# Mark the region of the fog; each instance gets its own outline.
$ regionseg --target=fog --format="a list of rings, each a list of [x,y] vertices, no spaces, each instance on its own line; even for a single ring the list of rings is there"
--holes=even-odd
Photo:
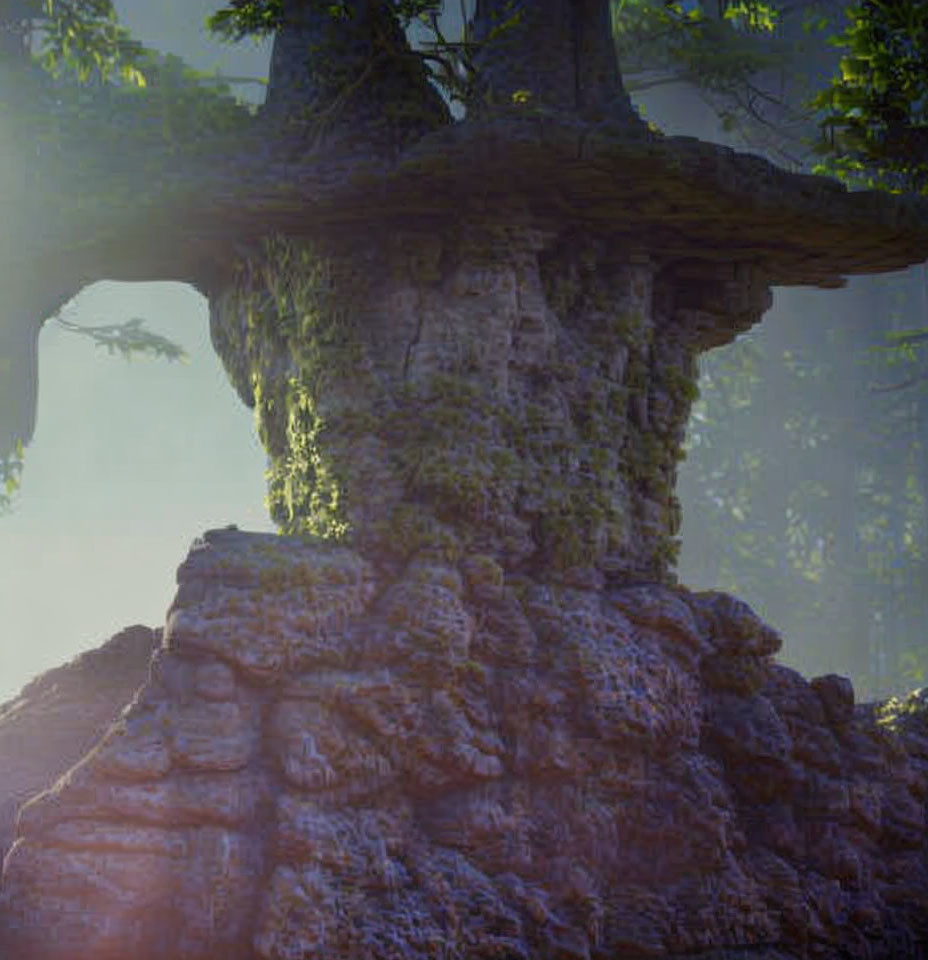
[[[231,388],[209,342],[206,301],[181,284],[102,284],[86,289],[67,309],[67,319],[80,324],[120,323],[134,316],[144,317],[149,328],[180,343],[189,354],[189,364],[142,359],[127,363],[49,321],[41,334],[39,412],[34,442],[27,448],[22,488],[9,515],[0,519],[0,608],[3,612],[3,640],[0,646],[0,702],[11,696],[32,676],[100,643],[131,622],[160,626],[174,590],[174,573],[193,539],[205,529],[232,523],[249,530],[272,530],[263,505],[265,457],[255,434],[252,416]],[[861,595],[858,581],[841,573],[857,543],[837,543],[816,582],[805,577],[794,592],[782,576],[776,589],[719,548],[716,521],[706,512],[705,447],[681,467],[680,490],[684,511],[679,580],[692,588],[732,587],[785,634],[782,659],[808,673],[836,672],[851,676],[861,694],[894,693],[907,684],[895,665],[904,650],[925,650],[919,622],[899,624]],[[777,291],[774,307],[744,345],[766,360],[766,417],[751,421],[752,438],[761,447],[782,433],[778,405],[788,401],[789,382],[777,394],[773,367],[787,350],[809,358],[819,347],[831,356],[842,348],[834,343],[816,347],[809,333],[823,316],[867,324],[867,311],[889,310],[892,282],[860,279],[841,291]],[[115,0],[123,22],[145,44],[180,55],[195,67],[246,77],[267,77],[269,43],[224,46],[208,38],[201,21],[215,6],[205,0]],[[866,414],[876,403],[867,391],[868,373],[861,369],[857,380],[850,364],[844,404],[857,404],[858,422],[809,453],[809,479],[831,472],[859,475],[863,450],[876,420]],[[690,91],[679,86],[658,88],[633,98],[664,131],[726,142],[716,114]],[[805,469],[802,459],[780,457],[783,473],[767,469],[763,502],[753,502],[751,518],[790,508],[788,495]],[[896,328],[923,325],[923,269],[915,268],[897,287],[911,292]],[[722,426],[710,438],[720,464],[745,440]],[[769,552],[771,570],[793,555],[780,543]],[[237,87],[251,99],[262,96],[259,85]],[[887,603],[903,607],[905,598],[893,594]],[[736,357],[736,345],[713,353]],[[917,661],[907,679],[919,680]],[[911,576],[898,589],[912,590]],[[807,598],[821,596],[813,610]]]
[[[65,309],[66,320],[83,325],[118,323],[140,316],[150,329],[179,343],[189,355],[188,364],[141,357],[128,362],[49,321],[40,334],[38,418],[34,441],[27,447],[22,487],[9,514],[0,518],[0,608],[3,612],[3,636],[0,645],[0,702],[14,695],[32,676],[100,643],[128,624],[161,625],[175,588],[175,572],[194,538],[207,529],[232,523],[250,530],[273,530],[263,505],[265,456],[256,435],[252,415],[235,394],[209,341],[207,301],[191,288],[182,284],[100,283],[86,289]],[[267,78],[270,44],[248,42],[231,47],[211,41],[201,23],[212,5],[190,0],[116,0],[120,18],[143,44],[183,56],[192,66],[236,76]],[[242,85],[242,97],[264,97],[261,86]]]

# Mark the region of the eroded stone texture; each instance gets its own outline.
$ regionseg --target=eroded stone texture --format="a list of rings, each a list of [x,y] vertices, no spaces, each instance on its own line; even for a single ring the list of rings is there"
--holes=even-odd
[[[11,843],[16,810],[21,804],[48,787],[92,748],[147,678],[149,661],[161,638],[161,631],[138,625],[124,629],[98,648],[82,654],[69,663],[45,672],[25,686],[14,699],[0,706],[0,861]]]
[[[504,210],[460,221],[453,232],[392,226],[362,242],[352,233],[343,249],[334,241],[325,251],[282,237],[245,257],[232,284],[211,305],[213,341],[241,397],[257,410],[259,429],[271,458],[269,497],[273,516],[285,531],[333,537],[398,568],[425,548],[453,559],[468,553],[486,554],[510,570],[546,571],[576,585],[595,585],[607,577],[665,579],[676,553],[680,511],[673,489],[689,408],[696,394],[696,353],[756,323],[771,301],[764,273],[747,264],[703,267],[696,278],[683,267],[565,231],[551,231],[522,211]]]
[[[484,555],[454,561],[422,552],[389,576],[346,547],[230,531],[207,533],[179,571],[179,590],[149,682],[95,750],[51,789],[24,806],[3,876],[4,957],[32,960],[367,958],[586,958],[714,956],[865,958],[919,957],[928,949],[928,855],[925,814],[928,785],[928,716],[923,693],[881,706],[849,704],[847,685],[831,677],[808,682],[772,660],[780,639],[744,604],[722,593],[698,594],[656,583],[600,588],[507,574]]]

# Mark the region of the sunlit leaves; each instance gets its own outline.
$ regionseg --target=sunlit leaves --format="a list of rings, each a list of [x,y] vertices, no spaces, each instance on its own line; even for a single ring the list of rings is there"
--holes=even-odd
[[[206,19],[206,27],[220,37],[229,41],[238,41],[248,36],[262,37],[279,29],[283,19],[283,0],[229,0],[228,4]],[[441,10],[443,0],[392,0],[392,5],[403,27],[417,19],[425,21]],[[324,10],[333,20],[349,20],[353,15],[354,4],[345,0],[326,4]]]
[[[206,26],[218,36],[229,41],[238,41],[247,36],[262,37],[274,32],[280,25],[283,15],[283,0],[230,0],[229,4],[207,18]]]
[[[832,41],[847,51],[842,58],[839,75],[812,102],[823,115],[821,122],[823,136],[818,151],[825,157],[815,170],[831,173],[853,184],[897,192],[907,191],[928,193],[928,0],[866,0],[848,10],[849,27]]]
[[[774,31],[779,17],[779,12],[772,4],[755,0],[732,0],[727,5],[723,13],[723,18],[743,29],[759,31],[770,33]]]
[[[770,49],[753,37],[756,32],[772,32],[779,14],[771,4],[752,0],[726,4],[721,18],[708,16],[702,3],[661,2],[657,0],[623,0],[612,4],[613,29],[624,74],[660,67],[678,74],[684,79],[710,87],[722,88],[772,64]]]
[[[73,71],[81,83],[94,76],[104,79],[114,75],[126,83],[144,86],[145,77],[137,62],[143,47],[131,38],[127,30],[119,25],[112,0],[44,0],[41,16],[35,24],[42,40],[41,61],[44,68],[57,77],[65,69]]]
[[[882,393],[903,390],[919,385],[928,386],[928,351],[924,350],[928,340],[928,327],[886,332],[883,343],[869,348],[870,358],[892,375],[892,379],[885,377],[871,384],[871,389],[875,392]]]

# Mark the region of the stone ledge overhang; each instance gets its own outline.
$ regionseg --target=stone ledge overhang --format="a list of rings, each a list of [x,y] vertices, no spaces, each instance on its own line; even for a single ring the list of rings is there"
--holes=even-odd
[[[427,135],[393,161],[348,154],[280,165],[271,155],[257,165],[253,156],[235,181],[217,182],[188,209],[192,237],[203,236],[203,250],[215,234],[249,241],[271,229],[297,234],[318,234],[384,220],[442,224],[459,215],[475,218],[501,210],[526,212],[541,225],[569,226],[665,261],[748,262],[764,270],[772,285],[842,286],[847,275],[894,271],[928,260],[928,199],[902,198],[875,191],[853,192],[831,178],[788,172],[757,156],[693,138],[631,135],[561,119],[508,116],[494,120],[457,122]]]
[[[928,260],[928,199],[901,198],[879,191],[851,191],[831,178],[788,172],[760,157],[694,138],[631,135],[553,118],[507,118],[494,121],[462,122],[422,137],[390,170],[356,169],[320,206],[319,215],[337,220],[384,214],[448,217],[456,211],[491,210],[499,203],[529,210],[539,221],[570,225],[663,260],[753,263],[764,270],[773,285],[841,286],[845,275],[893,271]]]
[[[557,115],[519,117],[508,114],[494,119],[457,122],[435,130],[393,159],[370,154],[361,141],[354,152],[304,154],[292,138],[275,139],[273,126],[259,121],[239,142],[227,140],[204,159],[174,155],[138,174],[123,160],[106,179],[107,189],[121,188],[138,202],[97,211],[86,201],[77,215],[47,211],[36,234],[27,217],[0,251],[0,262],[20,276],[66,275],[77,289],[96,280],[177,280],[190,282],[207,294],[233,258],[260,237],[275,232],[319,238],[387,221],[438,227],[459,216],[475,219],[509,209],[540,224],[587,232],[622,251],[643,252],[663,262],[743,263],[762,269],[772,285],[842,286],[846,275],[895,271],[928,259],[928,199],[898,197],[871,191],[851,192],[830,178],[790,173],[761,158],[689,137],[666,137],[607,126],[591,126]]]

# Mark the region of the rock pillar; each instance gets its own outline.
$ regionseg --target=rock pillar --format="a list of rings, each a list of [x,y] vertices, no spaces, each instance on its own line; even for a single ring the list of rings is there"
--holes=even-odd
[[[256,407],[261,435],[270,456],[269,497],[273,517],[287,533],[309,533],[351,545],[376,562],[402,562],[424,550],[454,561],[467,554],[489,555],[505,568],[594,583],[605,577],[658,581],[667,578],[676,550],[680,514],[673,488],[687,417],[696,392],[696,354],[716,318],[726,330],[756,321],[768,302],[767,288],[748,272],[728,278],[729,296],[710,304],[705,290],[641,252],[611,250],[606,242],[582,241],[511,216],[462,222],[452,230],[393,227],[327,250],[279,237],[247,255],[210,312],[213,341],[243,399]]]

